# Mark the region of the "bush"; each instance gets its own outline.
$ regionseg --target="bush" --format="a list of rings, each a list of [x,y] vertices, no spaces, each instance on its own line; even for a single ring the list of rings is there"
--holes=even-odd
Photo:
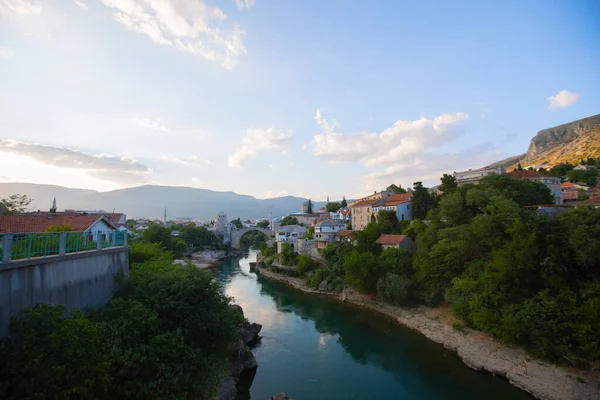
[[[309,256],[303,254],[299,254],[296,269],[299,275],[301,276],[319,267],[320,265],[318,262]]]
[[[380,278],[377,283],[377,292],[379,295],[387,300],[400,305],[404,305],[408,304],[411,297],[412,281],[404,277],[390,273],[389,273],[384,277]]]
[[[322,268],[318,268],[311,273],[305,280],[304,283],[308,286],[314,289],[318,288],[319,284],[330,277],[331,275],[330,271],[326,269]]]
[[[133,241],[130,246],[129,256],[129,260],[131,264],[142,263],[151,260],[155,259],[159,259],[172,260],[173,256],[171,252],[167,251],[163,246],[158,243],[151,243],[143,241]]]

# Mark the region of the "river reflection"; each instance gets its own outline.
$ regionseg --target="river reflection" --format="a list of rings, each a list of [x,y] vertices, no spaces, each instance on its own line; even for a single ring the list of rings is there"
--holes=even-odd
[[[295,399],[507,399],[516,400],[532,398],[526,393],[509,385],[506,380],[471,370],[462,363],[455,354],[432,342],[415,332],[401,326],[391,319],[335,300],[312,294],[306,294],[249,272],[249,261],[254,258],[252,254],[239,260],[228,260],[218,272],[217,277],[227,295],[235,298],[235,302],[243,307],[247,318],[263,325],[263,341],[253,350],[259,365],[251,390],[252,399],[266,399],[280,391],[285,391]]]

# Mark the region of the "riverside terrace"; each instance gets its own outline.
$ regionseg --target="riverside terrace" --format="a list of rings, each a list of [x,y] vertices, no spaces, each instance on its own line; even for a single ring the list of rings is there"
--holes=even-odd
[[[7,233],[0,236],[2,247],[0,270],[0,335],[7,335],[11,318],[25,307],[41,303],[64,306],[66,316],[74,309],[85,310],[89,307],[102,307],[129,277],[129,269],[127,233],[113,232],[54,232],[32,233]]]

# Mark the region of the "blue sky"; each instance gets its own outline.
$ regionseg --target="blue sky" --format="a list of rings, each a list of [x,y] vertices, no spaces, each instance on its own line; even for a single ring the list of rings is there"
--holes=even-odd
[[[600,113],[600,2],[594,1],[410,2],[406,1],[144,0],[0,0],[0,179],[106,190],[145,184],[182,185],[250,194],[260,198],[291,194],[319,199],[358,196],[394,183],[409,186],[418,179],[435,186],[442,173],[479,166],[526,151],[529,142],[538,130]]]

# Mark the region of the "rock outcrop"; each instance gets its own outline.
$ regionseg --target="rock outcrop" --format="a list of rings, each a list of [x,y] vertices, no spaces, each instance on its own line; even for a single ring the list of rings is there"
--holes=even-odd
[[[281,392],[271,397],[270,400],[290,400],[290,399],[285,392]]]
[[[244,318],[243,309],[237,305],[232,305],[231,308],[242,315],[243,321],[239,327],[239,339],[232,347],[229,354],[228,363],[228,376],[222,379],[219,391],[219,400],[234,400],[240,391],[249,391],[258,364],[253,354],[248,346],[257,342],[261,338],[258,334],[262,328],[261,324],[251,323]]]
[[[526,159],[532,159],[545,152],[555,147],[571,141],[593,129],[600,127],[600,114],[594,116],[539,131],[535,137],[531,140]]]

